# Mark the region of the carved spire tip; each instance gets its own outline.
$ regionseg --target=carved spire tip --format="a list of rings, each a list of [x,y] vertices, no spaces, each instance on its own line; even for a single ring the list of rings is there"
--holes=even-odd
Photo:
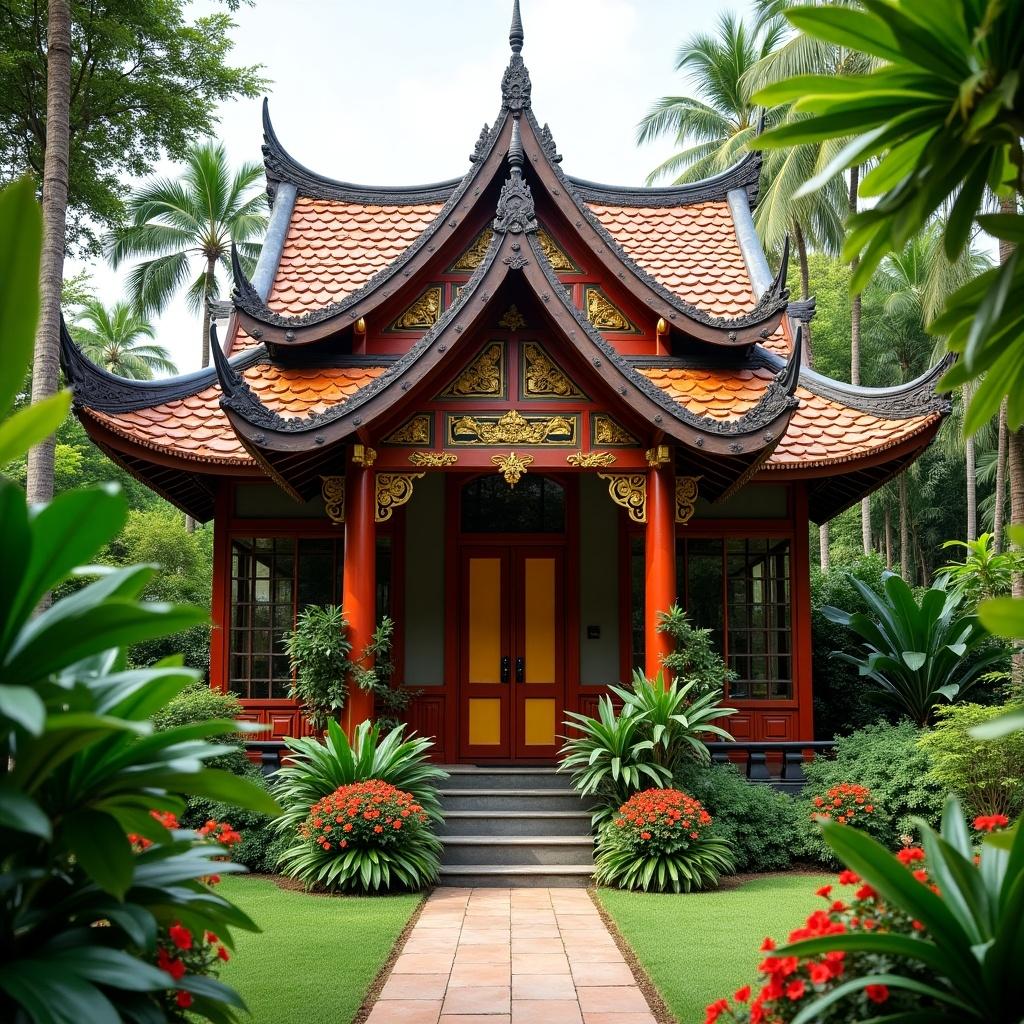
[[[507,158],[510,168],[521,171],[525,157],[521,139],[519,119],[518,114],[513,121],[512,131]]]
[[[515,54],[521,53],[524,41],[524,31],[521,17],[519,0],[513,0],[513,7],[512,20],[509,35],[509,42],[511,50]]]

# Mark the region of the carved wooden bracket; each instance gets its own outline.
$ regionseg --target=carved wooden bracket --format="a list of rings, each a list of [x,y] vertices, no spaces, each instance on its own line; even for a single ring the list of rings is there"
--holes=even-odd
[[[329,519],[333,522],[341,524],[345,523],[345,507],[346,481],[344,475],[326,475],[321,477],[321,492],[325,506],[325,511]]]
[[[388,521],[392,516],[394,509],[407,503],[413,495],[413,481],[423,477],[424,473],[377,473],[375,497],[376,502],[375,521],[379,523]]]
[[[701,477],[682,476],[676,478],[675,493],[675,521],[679,524],[686,524],[694,514],[696,501],[698,496],[698,482]]]
[[[528,454],[518,455],[514,452],[510,452],[507,456],[503,455],[496,455],[491,457],[491,462],[497,467],[510,487],[514,487],[527,471],[529,466],[535,461],[533,456]]]
[[[599,478],[608,481],[610,496],[615,503],[626,509],[632,521],[643,524],[647,522],[646,506],[647,490],[647,476],[642,473],[598,473]]]

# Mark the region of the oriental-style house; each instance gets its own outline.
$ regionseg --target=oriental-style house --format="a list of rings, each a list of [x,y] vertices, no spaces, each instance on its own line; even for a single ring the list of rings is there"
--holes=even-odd
[[[496,121],[480,131],[465,171],[442,183],[405,187],[359,186],[313,173],[286,152],[264,108],[264,155],[272,218],[252,280],[236,264],[232,310],[209,370],[150,383],[119,379],[89,363],[66,336],[63,357],[78,415],[96,444],[153,490],[215,531],[211,685],[237,693],[251,718],[269,723],[273,738],[306,732],[300,709],[288,697],[291,675],[281,639],[306,605],[341,602],[358,652],[384,613],[396,620],[396,683],[418,692],[407,714],[413,728],[436,739],[436,757],[446,762],[549,762],[556,758],[565,710],[593,711],[600,696],[638,667],[656,673],[669,640],[656,629],[658,613],[678,601],[698,625],[710,628],[736,678],[727,691],[737,740],[807,740],[813,738],[808,525],[835,516],[908,466],[933,439],[947,406],[935,391],[938,369],[901,388],[871,389],[830,380],[803,365],[799,322],[811,318],[812,303],[788,303],[785,257],[773,273],[753,227],[761,161],[755,153],[712,178],[684,186],[631,188],[598,184],[566,173],[551,130],[534,114],[517,2]],[[372,714],[369,694],[355,690],[345,712],[349,726]]]

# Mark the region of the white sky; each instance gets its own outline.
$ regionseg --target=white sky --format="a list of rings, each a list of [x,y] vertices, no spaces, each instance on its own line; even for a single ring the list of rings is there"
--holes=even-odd
[[[483,122],[493,123],[500,105],[500,79],[507,62],[511,0],[260,0],[238,11],[233,64],[265,64],[273,122],[284,147],[299,161],[327,176],[368,184],[419,184],[462,175]],[[656,97],[687,92],[681,75],[673,70],[675,52],[685,36],[712,29],[721,10],[745,8],[744,0],[521,0],[526,39],[523,54],[533,81],[533,110],[542,123],[549,121],[567,173],[616,184],[636,184],[674,150],[668,140],[639,149],[634,144],[635,125]],[[233,164],[261,158],[260,100],[227,103],[222,109],[220,134]],[[199,325],[178,298],[157,321],[157,338],[183,373],[199,367]],[[109,303],[121,297],[127,266],[115,273],[101,261],[90,265],[99,296]],[[194,11],[213,8],[210,0],[197,0]],[[75,273],[84,264],[72,260],[66,272]],[[169,163],[159,173],[174,173]]]

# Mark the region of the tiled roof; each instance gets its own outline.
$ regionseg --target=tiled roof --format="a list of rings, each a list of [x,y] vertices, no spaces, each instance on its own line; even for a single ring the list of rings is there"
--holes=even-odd
[[[85,408],[86,414],[114,433],[144,447],[192,461],[200,461],[218,465],[251,465],[253,461],[239,441],[219,404],[220,388],[214,384],[191,396],[124,413],[107,413]],[[285,369],[266,363],[259,363],[245,368],[243,377],[268,408],[285,416],[308,415],[345,401],[384,371],[383,367],[311,369]]]
[[[937,412],[904,419],[892,419],[852,409],[798,386],[796,394],[800,404],[794,413],[787,431],[766,465],[770,469],[804,468],[839,464],[882,451],[918,434],[938,418]],[[741,371],[670,368],[644,368],[640,371],[682,405],[696,414],[731,420],[741,416],[756,404],[775,374],[769,368]]]

